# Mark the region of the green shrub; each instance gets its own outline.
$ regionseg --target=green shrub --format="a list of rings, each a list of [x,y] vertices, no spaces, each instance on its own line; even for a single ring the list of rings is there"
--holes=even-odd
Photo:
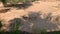
[[[33,33],[36,34],[46,34],[46,29],[41,29],[35,30],[37,29],[32,29]]]
[[[46,29],[41,29],[38,31],[42,33],[40,34],[46,34]]]

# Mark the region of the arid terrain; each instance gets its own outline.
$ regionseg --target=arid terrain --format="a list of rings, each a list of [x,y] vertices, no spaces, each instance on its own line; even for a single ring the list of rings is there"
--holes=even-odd
[[[46,1],[42,0],[42,1],[35,1],[35,2],[31,2],[31,5],[29,6],[28,7],[26,6],[26,8],[23,9],[21,9],[18,6],[17,7],[10,7],[10,10],[7,11],[7,12],[4,12],[4,10],[2,11],[2,9],[5,9],[3,8],[2,4],[0,5],[0,19],[4,21],[2,23],[4,26],[1,28],[5,30],[9,30],[9,24],[13,23],[14,24],[15,23],[14,20],[15,18],[18,18],[22,20],[22,26],[20,26],[19,30],[22,30],[22,31],[27,31],[27,32],[34,32],[34,31],[37,31],[38,32],[39,29],[45,29],[47,32],[50,32],[50,31],[59,31],[60,30],[60,1],[55,1],[56,0],[50,1],[50,0],[45,0]],[[1,11],[2,11],[2,12]],[[11,21],[12,20],[12,21]],[[14,23],[13,22],[14,22]]]

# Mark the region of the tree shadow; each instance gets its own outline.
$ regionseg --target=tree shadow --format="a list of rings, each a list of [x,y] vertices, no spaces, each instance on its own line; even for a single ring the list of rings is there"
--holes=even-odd
[[[19,9],[25,9],[32,5],[32,3],[30,2],[25,2],[27,3],[15,4],[10,4],[4,7],[13,7]]]
[[[49,21],[53,18],[50,17],[51,16],[51,13],[48,14],[48,16],[45,18],[43,20],[40,16],[41,14],[39,12],[31,12],[29,13],[27,18],[25,18],[25,20],[28,19],[28,22],[33,24],[33,25],[30,24],[31,26],[30,27],[33,27],[31,29],[34,29],[37,32],[39,31],[39,29],[45,29],[47,31],[49,30],[49,31],[55,31],[60,28],[58,27],[60,25],[60,23],[57,22],[57,24],[53,22]],[[29,30],[31,30],[29,29]],[[33,31],[32,32],[33,32]]]
[[[2,24],[0,20],[0,29],[2,26]]]
[[[18,31],[20,30],[16,31],[10,32],[12,31],[8,32],[0,32],[0,34],[32,34],[25,31]]]
[[[40,33],[40,29],[45,29],[46,31],[49,30],[50,31],[54,30],[57,31],[55,30],[60,28],[58,27],[60,24],[60,23],[57,22],[57,23],[49,21],[52,19],[51,14],[51,13],[48,14],[46,18],[43,19],[39,16],[43,15],[39,12],[29,12],[28,16],[22,16],[22,18],[15,18],[8,21],[9,22],[10,22],[9,28],[11,32],[12,29],[12,32],[14,28],[17,29],[15,28],[22,30],[20,31],[25,31],[30,33],[34,33],[35,30],[36,32]],[[16,27],[17,24],[18,27]]]
[[[25,21],[20,18],[15,18],[8,21],[11,22],[9,26],[9,31],[5,32],[7,34],[14,34],[12,33],[17,34],[31,34],[31,33],[24,31],[18,29],[23,25],[22,21],[23,22]]]

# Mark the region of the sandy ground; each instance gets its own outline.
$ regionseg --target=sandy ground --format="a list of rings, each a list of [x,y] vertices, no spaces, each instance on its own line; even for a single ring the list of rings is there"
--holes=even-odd
[[[25,9],[19,9],[18,11],[17,9],[13,8],[11,10],[5,13],[0,13],[0,19],[5,20],[3,24],[9,25],[11,22],[7,22],[14,19],[14,18],[22,18],[22,16],[29,16],[32,17],[31,19],[23,19],[23,22],[24,24],[20,28],[22,31],[33,32],[33,31],[37,31],[38,32],[39,29],[46,29],[49,32],[49,31],[57,31],[60,30],[60,23],[59,20],[60,18],[57,18],[57,16],[60,16],[60,1],[49,2],[49,1],[37,1],[32,3],[34,5],[30,6],[28,8]],[[47,19],[49,15],[47,15],[51,13],[50,17],[51,17],[51,20]],[[56,21],[53,20],[56,20]],[[56,19],[57,18],[57,19]],[[25,21],[24,20],[25,20]],[[57,21],[57,22],[56,22]]]

